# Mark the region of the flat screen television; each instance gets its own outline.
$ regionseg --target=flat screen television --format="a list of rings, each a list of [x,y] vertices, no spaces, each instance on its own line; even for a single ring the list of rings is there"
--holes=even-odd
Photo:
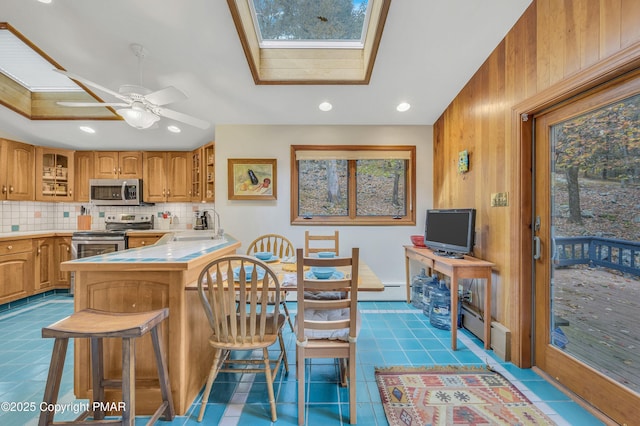
[[[461,258],[466,254],[472,253],[474,244],[475,232],[475,209],[431,209],[426,211],[425,238],[425,245],[434,251],[438,255],[457,258]]]

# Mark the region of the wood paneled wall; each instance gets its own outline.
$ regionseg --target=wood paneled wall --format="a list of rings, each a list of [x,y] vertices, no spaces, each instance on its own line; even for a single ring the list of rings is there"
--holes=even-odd
[[[475,256],[497,263],[495,318],[512,331],[512,362],[525,368],[530,361],[530,329],[522,317],[522,311],[526,312],[531,296],[522,297],[524,288],[530,288],[530,283],[525,283],[521,267],[522,259],[515,254],[522,252],[522,245],[532,243],[515,234],[523,233],[519,215],[531,207],[531,192],[521,184],[520,160],[528,142],[525,136],[519,137],[521,123],[514,111],[516,106],[541,93],[560,85],[581,71],[592,68],[613,55],[640,43],[640,0],[535,0],[434,125],[434,206],[440,208],[473,207],[477,209],[477,234]],[[509,207],[490,207],[491,193],[509,192]],[[458,151],[469,151],[470,170],[464,174],[457,174]]]

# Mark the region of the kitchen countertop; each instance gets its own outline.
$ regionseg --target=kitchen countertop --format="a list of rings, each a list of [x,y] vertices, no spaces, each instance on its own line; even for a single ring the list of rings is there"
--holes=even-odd
[[[27,239],[36,237],[57,236],[71,236],[74,232],[78,232],[80,230],[41,230],[39,231],[28,231],[12,232],[0,233],[0,241],[6,240]],[[190,230],[184,229],[165,230],[155,229],[150,230],[133,230],[127,231],[127,235],[150,234],[163,234],[171,232],[187,232]],[[101,231],[99,230],[90,230],[93,231]]]
[[[67,261],[61,264],[61,270],[73,271],[90,270],[99,265],[102,270],[116,270],[145,268],[178,269],[188,268],[190,264],[203,257],[223,249],[235,246],[239,247],[241,243],[230,235],[225,235],[223,239],[194,239],[183,241],[173,241],[172,235],[166,235],[154,245],[140,247]],[[190,237],[204,231],[183,231],[170,234],[175,235],[185,234]]]
[[[43,230],[41,231],[32,231],[14,232],[0,233],[0,241],[6,240],[27,239],[37,237],[70,236],[77,231],[73,230]]]

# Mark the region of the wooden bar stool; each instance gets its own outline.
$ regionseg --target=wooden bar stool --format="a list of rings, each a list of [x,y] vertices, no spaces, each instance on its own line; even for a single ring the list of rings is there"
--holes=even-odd
[[[42,329],[42,338],[56,338],[43,400],[43,406],[54,405],[57,401],[69,338],[90,338],[91,353],[93,398],[90,409],[81,414],[74,422],[54,422],[54,411],[41,411],[39,422],[39,426],[63,424],[95,425],[116,424],[131,426],[135,425],[135,339],[151,332],[158,372],[161,392],[163,402],[153,415],[147,424],[152,424],[164,413],[164,420],[173,420],[175,414],[169,382],[166,360],[158,326],[168,315],[168,308],[158,310],[136,313],[114,313],[90,309],[85,309]],[[104,379],[103,338],[122,338],[122,380]],[[124,404],[121,420],[104,420],[105,413],[101,404],[92,404],[104,401],[106,387],[111,388],[122,386],[122,400]],[[85,420],[92,413],[94,420]]]

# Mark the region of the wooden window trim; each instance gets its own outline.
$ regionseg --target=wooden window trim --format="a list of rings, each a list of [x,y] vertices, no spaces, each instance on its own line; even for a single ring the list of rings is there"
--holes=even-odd
[[[291,145],[291,179],[290,216],[292,225],[317,226],[326,225],[333,226],[338,225],[387,226],[412,226],[416,224],[415,202],[416,198],[416,180],[415,176],[416,162],[416,147],[408,145]],[[299,198],[299,188],[298,181],[299,169],[296,154],[297,150],[332,151],[408,151],[410,156],[405,177],[406,197],[406,215],[399,219],[395,219],[391,216],[356,216],[356,190],[356,183],[355,162],[349,161],[348,194],[349,216],[325,216],[305,218],[298,214]]]

